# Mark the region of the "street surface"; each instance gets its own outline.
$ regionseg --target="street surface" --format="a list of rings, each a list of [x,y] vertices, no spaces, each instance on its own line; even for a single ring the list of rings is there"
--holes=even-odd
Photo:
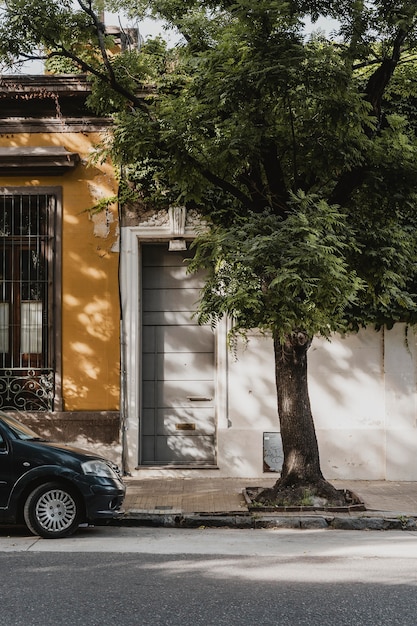
[[[43,540],[29,535],[25,529],[0,528],[0,581],[1,587],[0,626],[58,626],[65,625],[104,626],[118,624],[125,626],[299,626],[391,626],[417,626],[417,533],[409,532],[338,531],[332,530],[258,530],[135,528],[83,528],[74,537],[64,540]]]

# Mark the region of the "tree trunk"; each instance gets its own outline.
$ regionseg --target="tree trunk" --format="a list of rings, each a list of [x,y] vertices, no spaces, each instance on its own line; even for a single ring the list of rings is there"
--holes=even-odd
[[[272,489],[264,489],[255,499],[260,502],[276,502],[281,498],[288,502],[302,498],[306,491],[312,496],[340,502],[341,493],[324,479],[320,466],[319,452],[308,392],[307,369],[307,353],[312,340],[305,332],[297,331],[286,336],[283,344],[278,337],[274,335],[274,346],[277,398],[284,458],[281,476]]]
[[[275,367],[278,407],[284,456],[283,466],[281,476],[281,485],[292,486],[307,483],[316,483],[323,479],[320,467],[319,452],[308,393],[307,370],[307,352],[311,344],[311,340],[304,332],[297,332],[286,336],[283,345],[276,336],[274,342]]]

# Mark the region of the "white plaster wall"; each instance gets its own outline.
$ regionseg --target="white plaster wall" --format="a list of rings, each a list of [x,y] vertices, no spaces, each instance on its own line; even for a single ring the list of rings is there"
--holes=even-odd
[[[273,349],[271,340],[254,332],[249,336],[247,345],[240,343],[235,354],[229,352],[228,365],[228,429],[218,434],[219,446],[219,466],[228,465],[232,475],[252,477],[263,476],[263,432],[279,432],[279,425],[276,396]]]
[[[388,480],[417,480],[417,453],[416,404],[416,365],[417,361],[416,334],[404,325],[397,324],[392,330],[385,333],[385,394],[386,416],[386,449],[387,453],[386,470],[386,476]]]
[[[310,396],[319,444],[323,472],[328,479],[383,480],[417,480],[417,342],[415,333],[401,323],[389,331],[379,332],[369,329],[344,337],[336,336],[330,341],[316,338],[309,352],[309,378]],[[229,355],[228,378],[228,428],[219,430],[219,464],[222,474],[246,476],[263,476],[263,432],[279,432],[276,403],[272,341],[254,333],[249,339],[247,346],[240,345],[235,357]]]
[[[383,334],[370,330],[361,330],[358,334],[345,337],[335,336],[331,342],[323,339],[315,339],[309,353],[309,374],[310,396],[320,449],[322,470],[326,478],[355,479],[385,479],[385,418]]]
[[[261,335],[254,334],[249,336],[247,345],[240,344],[235,354],[230,353],[229,358],[228,385],[229,425],[253,429],[254,425],[260,432],[278,428],[276,393],[272,340]]]
[[[219,472],[217,475],[222,476],[254,478],[263,476],[262,456],[263,442],[263,433],[259,430],[242,429],[233,427],[227,430],[220,430],[218,433],[218,440]],[[275,474],[269,474],[271,477]]]

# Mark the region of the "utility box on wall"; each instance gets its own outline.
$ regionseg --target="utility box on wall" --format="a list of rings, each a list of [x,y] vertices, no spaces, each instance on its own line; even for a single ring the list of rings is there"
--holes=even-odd
[[[263,435],[263,472],[281,472],[283,461],[283,453],[280,432],[265,432]]]

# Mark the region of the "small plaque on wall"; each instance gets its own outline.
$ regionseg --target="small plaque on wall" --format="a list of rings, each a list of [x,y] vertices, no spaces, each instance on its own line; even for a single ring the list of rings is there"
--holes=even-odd
[[[281,472],[283,461],[283,453],[280,432],[267,432],[263,434],[263,472]]]

